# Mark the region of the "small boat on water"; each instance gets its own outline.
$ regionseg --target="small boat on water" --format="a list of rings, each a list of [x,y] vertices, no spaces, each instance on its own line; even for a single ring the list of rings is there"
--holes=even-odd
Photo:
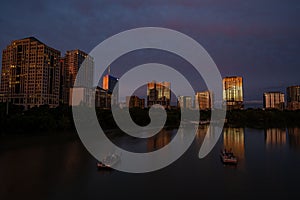
[[[238,159],[237,158],[233,153],[232,151],[228,151],[225,149],[223,150],[222,150],[220,154],[221,160],[223,163],[224,164],[229,164],[236,165],[238,163]]]
[[[100,169],[112,169],[112,167],[118,163],[120,159],[120,155],[115,153],[111,154],[105,157],[102,161],[98,161],[97,164],[97,168]]]

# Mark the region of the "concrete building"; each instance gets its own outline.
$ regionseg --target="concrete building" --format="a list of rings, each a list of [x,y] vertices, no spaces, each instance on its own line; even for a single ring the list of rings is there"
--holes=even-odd
[[[117,93],[119,93],[118,88],[114,88],[116,87],[117,86],[118,78],[114,77],[109,74],[108,74],[103,77],[102,87],[103,89],[109,91],[107,92],[111,94],[111,104],[114,105],[118,105],[119,94]],[[113,93],[114,89],[116,89],[117,90],[115,95],[113,95]]]
[[[9,102],[13,104],[24,106],[25,109],[46,104],[50,107],[57,107],[59,104],[60,76],[60,66],[59,62],[60,58],[60,51],[50,47],[33,37],[30,37],[13,41],[3,50],[2,57],[2,67],[0,91],[0,102]]]
[[[66,52],[65,57],[61,60],[63,68],[61,77],[62,83],[62,100],[61,100],[63,104],[68,104],[69,102],[71,88],[73,88],[75,83],[76,77],[78,78],[77,79],[76,87],[83,87],[92,88],[93,83],[93,79],[94,63],[93,58],[86,53],[78,49],[74,50],[70,50]],[[78,71],[82,67],[83,72],[79,74],[81,75],[77,77]]]
[[[178,96],[178,100],[177,105],[180,109],[181,106],[183,109],[192,109],[193,105],[192,104],[192,97],[190,96]]]
[[[156,82],[154,81],[147,84],[147,106],[149,107],[155,104],[158,104],[166,108],[170,108],[171,93],[170,82]]]
[[[226,103],[227,107],[228,110],[235,109],[243,109],[244,105],[243,104],[243,81],[242,77],[233,76],[231,77],[225,77],[223,80],[223,99]]]
[[[288,87],[286,91],[287,93],[287,109],[290,110],[300,110],[300,86],[292,86]]]
[[[212,92],[208,91],[204,91],[202,92],[197,92],[195,96],[195,108],[199,109],[200,110],[209,110],[213,108],[213,96]]]
[[[145,107],[145,99],[141,98],[140,98],[137,96],[126,96],[126,106],[130,108],[139,108],[144,109]]]
[[[285,106],[285,103],[284,98],[285,98],[283,93],[279,92],[265,92],[263,96],[263,105],[264,109],[274,109],[283,110]]]

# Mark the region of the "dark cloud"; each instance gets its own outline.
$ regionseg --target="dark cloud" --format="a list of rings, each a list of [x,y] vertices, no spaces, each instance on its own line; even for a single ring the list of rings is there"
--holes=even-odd
[[[71,1],[44,1],[32,0],[24,1],[10,0],[1,2],[0,13],[0,46],[1,50],[13,40],[29,36],[34,36],[47,44],[64,52],[69,49],[79,48],[85,51],[89,51],[99,43],[108,37],[121,31],[142,26],[158,26],[175,29],[191,36],[203,45],[218,65],[223,76],[232,75],[239,75],[244,76],[245,98],[249,100],[259,100],[265,90],[276,88],[282,90],[287,86],[293,84],[300,84],[299,74],[300,56],[300,29],[299,25],[300,13],[300,2],[296,0],[283,1],[279,0],[258,0],[248,1],[228,0],[224,1],[220,0],[191,0],[187,1],[173,0],[158,0],[148,1],[136,0],[132,1],[128,0],[116,1],[108,0],[86,1],[79,0]]]

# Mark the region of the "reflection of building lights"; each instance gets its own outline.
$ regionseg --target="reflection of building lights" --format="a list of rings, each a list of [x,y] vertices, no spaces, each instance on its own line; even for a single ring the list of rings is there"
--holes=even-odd
[[[60,52],[44,44],[35,38],[31,37],[12,42],[7,48],[3,50],[2,59],[2,69],[0,89],[0,93],[5,94],[0,100],[0,102],[10,102],[13,104],[25,106],[25,109],[36,106],[47,104],[51,107],[55,107],[59,105],[59,87],[60,83],[59,74],[60,68],[56,60],[60,57]],[[44,90],[39,90],[38,83],[42,83],[45,88]],[[40,73],[41,69],[49,73]]]
[[[299,85],[297,86],[291,86],[287,88],[287,109],[290,110],[300,110],[300,87]]]
[[[300,148],[300,128],[296,127],[292,128],[288,128],[289,143],[292,148]]]
[[[185,109],[191,109],[192,107],[192,97],[188,96],[178,96],[178,99],[177,106],[182,108]]]
[[[212,109],[213,101],[213,96],[211,91],[205,91],[201,92],[197,92],[195,95],[195,107],[201,110],[208,110]]]
[[[224,128],[223,133],[223,138],[224,148],[228,150],[230,150],[231,149],[236,156],[240,159],[244,158],[245,147],[244,134],[244,129],[242,128]]]
[[[286,144],[286,130],[284,129],[274,128],[270,128],[265,130],[265,141],[267,145],[274,145],[274,146],[278,145],[282,145]]]
[[[147,148],[148,152],[154,151],[164,147],[164,146],[168,145],[171,140],[171,133],[163,129],[162,131],[161,131],[156,135],[147,139]]]

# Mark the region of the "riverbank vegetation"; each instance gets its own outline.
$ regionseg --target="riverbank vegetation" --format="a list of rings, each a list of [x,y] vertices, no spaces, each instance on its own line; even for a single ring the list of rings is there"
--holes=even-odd
[[[50,132],[75,131],[75,127],[73,122],[72,109],[68,106],[60,106],[56,108],[50,108],[46,106],[35,107],[28,110],[24,111],[22,107],[11,105],[9,107],[9,114],[6,113],[6,104],[0,104],[0,118],[1,134],[37,134]],[[227,111],[226,118],[226,122],[225,126],[258,128],[281,127],[300,127],[300,111],[284,111],[272,110],[250,109],[245,110],[239,110]],[[111,110],[96,109],[96,113],[101,127],[105,130],[117,128],[117,126],[113,118]],[[130,110],[130,115],[135,123],[141,126],[147,125],[150,121],[148,113],[149,109],[143,109],[135,108]],[[180,110],[167,110],[167,118],[165,126],[175,128],[179,126],[181,118]],[[211,116],[211,111],[200,111],[200,117],[201,121],[209,121]]]

